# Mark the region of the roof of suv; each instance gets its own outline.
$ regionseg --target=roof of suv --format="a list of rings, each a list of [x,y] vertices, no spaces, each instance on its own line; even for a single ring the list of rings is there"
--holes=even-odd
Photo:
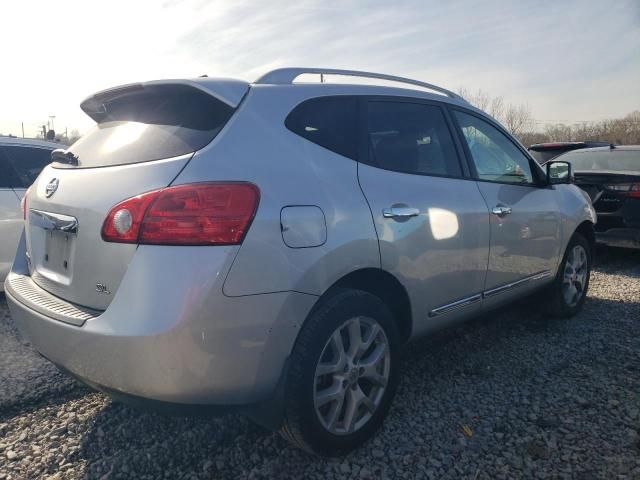
[[[565,150],[582,149],[596,147],[608,147],[610,142],[596,141],[567,141],[565,142],[551,142],[535,144],[529,146],[529,150],[540,151]]]
[[[279,87],[317,89],[318,93],[330,91],[335,94],[343,93],[358,94],[398,94],[404,90],[408,96],[449,102],[473,108],[464,98],[453,92],[433,84],[407,78],[369,72],[333,69],[313,68],[282,68],[268,72],[252,83],[241,80],[226,78],[200,77],[193,79],[177,79],[161,80],[123,85],[101,91],[85,99],[81,104],[81,108],[90,116],[99,110],[102,104],[110,99],[152,86],[169,85],[181,85],[190,86],[206,92],[233,108],[237,107],[246,93],[249,87]],[[295,78],[305,74],[319,74],[323,80],[324,75],[343,76],[381,80],[395,83],[399,86],[387,86],[358,83],[316,83],[304,82],[294,83]],[[401,83],[411,87],[400,87]]]
[[[30,146],[52,148],[52,149],[61,148],[66,148],[66,145],[59,143],[45,140],[26,138],[4,136],[0,136],[0,145],[7,145]]]
[[[640,151],[640,145],[618,145],[614,146],[610,146],[598,147],[586,148],[577,150],[570,152],[573,154],[585,154],[599,152],[610,152],[614,153],[620,151],[620,152],[629,151]]]

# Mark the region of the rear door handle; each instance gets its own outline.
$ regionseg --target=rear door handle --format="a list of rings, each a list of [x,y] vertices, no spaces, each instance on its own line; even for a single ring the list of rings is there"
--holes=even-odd
[[[507,215],[512,213],[512,209],[511,207],[497,206],[492,209],[492,214],[493,214],[499,217],[503,217]]]
[[[408,218],[420,215],[419,209],[410,207],[392,207],[383,209],[383,218]]]

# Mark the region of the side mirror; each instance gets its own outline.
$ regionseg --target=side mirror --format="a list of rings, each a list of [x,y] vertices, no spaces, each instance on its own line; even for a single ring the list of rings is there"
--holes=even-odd
[[[546,164],[546,171],[547,183],[548,185],[573,183],[572,170],[571,163],[564,161],[551,161]]]

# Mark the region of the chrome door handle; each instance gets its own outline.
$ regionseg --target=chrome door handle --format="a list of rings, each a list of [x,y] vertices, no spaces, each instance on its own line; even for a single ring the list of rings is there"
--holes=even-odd
[[[509,207],[499,206],[497,206],[492,209],[492,214],[493,214],[499,217],[503,217],[507,215],[512,213],[512,209]]]
[[[420,215],[420,210],[416,208],[406,207],[392,207],[383,209],[383,218],[408,218]]]

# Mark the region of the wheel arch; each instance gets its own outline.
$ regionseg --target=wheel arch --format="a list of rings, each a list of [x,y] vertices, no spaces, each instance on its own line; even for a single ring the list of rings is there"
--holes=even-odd
[[[586,220],[578,225],[574,233],[579,233],[585,237],[589,243],[593,253],[596,241],[595,234],[595,226],[590,220]]]
[[[321,302],[339,289],[347,288],[365,291],[379,298],[387,305],[393,314],[402,343],[408,341],[412,333],[412,324],[411,303],[407,292],[398,279],[388,272],[379,268],[363,268],[349,273],[334,282],[321,296],[316,304]]]

